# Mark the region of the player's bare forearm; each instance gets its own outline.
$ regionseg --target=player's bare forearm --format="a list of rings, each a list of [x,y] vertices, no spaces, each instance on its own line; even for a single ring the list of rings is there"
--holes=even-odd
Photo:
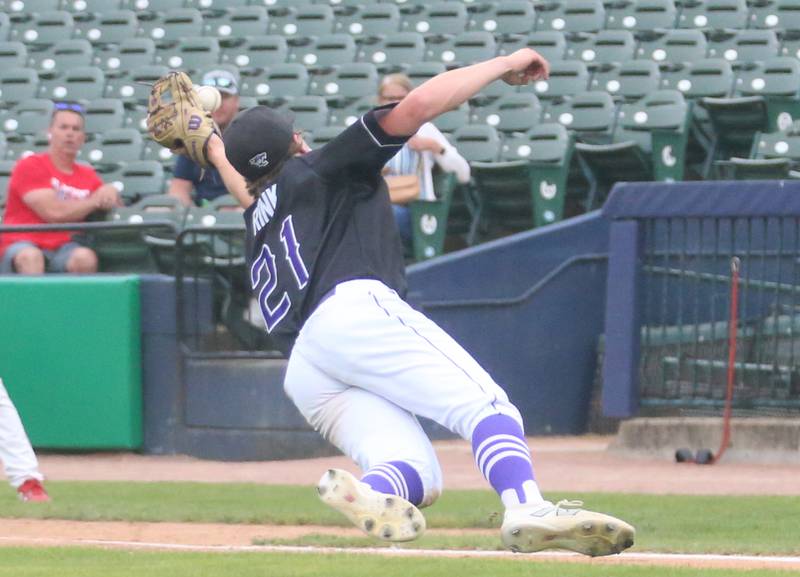
[[[237,172],[227,159],[223,141],[218,135],[213,135],[209,140],[207,152],[209,161],[213,164],[219,173],[227,190],[239,202],[242,207],[246,208],[250,206],[254,200],[247,191],[247,187],[245,179]]]
[[[445,72],[432,78],[413,90],[389,113],[380,119],[381,126],[387,133],[395,135],[406,135],[413,134],[425,123],[448,111],[461,105],[494,81],[502,79],[509,84],[515,85],[526,84],[534,80],[547,77],[549,73],[549,63],[533,49],[525,48],[506,56],[501,56],[479,63]]]

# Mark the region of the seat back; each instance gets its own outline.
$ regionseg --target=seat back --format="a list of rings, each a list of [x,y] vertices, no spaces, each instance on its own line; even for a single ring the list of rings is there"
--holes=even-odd
[[[611,7],[607,9],[607,17],[606,28],[611,29],[624,29],[634,31],[641,31],[674,28],[677,16],[677,10],[674,0],[623,0],[612,3]]]
[[[534,29],[536,22],[534,6],[526,0],[501,0],[496,2],[481,4],[470,10],[468,26],[470,30],[481,30],[495,34],[525,34]]]
[[[335,21],[335,31],[349,34],[355,38],[396,33],[400,30],[400,12],[398,6],[394,4],[372,4],[359,2],[358,6],[343,14],[337,14]]]
[[[459,153],[469,162],[492,162],[498,159],[500,150],[500,145],[501,141],[498,133],[495,128],[487,125],[468,125],[461,127],[454,131],[452,141]]]
[[[705,58],[707,50],[707,39],[701,30],[692,29],[690,30],[669,30],[665,32],[659,32],[643,37],[637,49],[637,58],[644,59],[651,59],[660,64],[671,64],[686,63]]]
[[[577,61],[558,61],[551,64],[550,75],[547,80],[542,80],[520,87],[521,92],[533,91],[541,99],[548,100],[567,97],[586,90],[589,82],[589,72],[585,63]]]
[[[49,125],[54,108],[52,101],[45,99],[28,99],[20,102],[10,109],[8,115],[3,115],[2,120],[2,129],[4,133],[10,137],[17,135],[22,135],[31,136],[45,133]]]
[[[206,25],[205,30],[206,35],[214,36],[225,42],[246,37],[263,37],[268,34],[269,20],[266,6],[231,6],[226,9],[225,17],[211,25]]]
[[[289,52],[287,41],[285,37],[277,35],[267,35],[263,36],[255,36],[243,37],[240,41],[222,49],[221,54],[221,62],[232,64],[241,68],[247,67],[266,68],[286,62]]]
[[[651,92],[659,89],[661,85],[661,73],[658,64],[650,60],[631,60],[618,67],[601,68],[593,76],[590,86],[591,90],[604,90],[614,97],[625,101],[638,100]]]
[[[114,98],[100,98],[89,101],[86,106],[84,115],[85,123],[85,130],[87,134],[102,133],[111,130],[123,128],[125,120],[125,109],[122,101]]]
[[[424,60],[426,47],[423,36],[415,32],[401,32],[392,34],[388,34],[384,37],[365,38],[359,45],[357,51],[357,60],[366,62],[370,62],[379,67],[386,67],[408,65]]]
[[[101,51],[96,52],[95,63],[108,72],[125,71],[141,66],[151,65],[155,62],[156,48],[154,41],[148,38],[126,38],[118,44],[111,45]]]
[[[27,47],[21,41],[2,41],[0,44],[0,68],[7,68],[22,67],[26,66],[28,59],[28,54]]]
[[[762,63],[755,63],[741,70],[736,80],[736,89],[739,94],[748,95],[781,96],[796,97],[800,91],[800,61],[794,58],[786,57],[778,57]]]
[[[158,59],[173,69],[181,69],[189,73],[196,70],[216,65],[220,59],[220,48],[219,41],[212,37],[183,37],[179,43],[158,50]]]
[[[115,45],[135,37],[139,32],[139,23],[134,11],[126,9],[106,10],[96,14],[77,29],[76,35],[87,39],[94,45]]]
[[[8,104],[14,104],[21,101],[36,98],[39,90],[39,77],[35,70],[30,68],[20,68],[14,67],[0,69],[0,98]]]
[[[748,7],[745,0],[691,0],[682,4],[682,9],[678,21],[678,27],[683,28],[716,29],[735,29],[746,28],[749,15]]]
[[[294,114],[294,126],[298,129],[314,131],[327,125],[328,119],[328,109],[327,102],[323,96],[306,95],[299,96],[284,104],[279,108],[290,111]]]

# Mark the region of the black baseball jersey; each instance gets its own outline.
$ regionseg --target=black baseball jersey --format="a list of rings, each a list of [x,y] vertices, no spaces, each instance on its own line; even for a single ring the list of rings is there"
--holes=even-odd
[[[402,295],[406,292],[403,253],[385,182],[381,174],[383,166],[403,145],[408,138],[386,135],[376,120],[392,107],[381,107],[368,112],[322,148],[289,159],[274,181],[270,182],[260,194],[257,201],[245,211],[250,282],[259,304],[268,331],[277,347],[288,356],[301,327],[323,297],[339,283],[356,279],[378,279]]]

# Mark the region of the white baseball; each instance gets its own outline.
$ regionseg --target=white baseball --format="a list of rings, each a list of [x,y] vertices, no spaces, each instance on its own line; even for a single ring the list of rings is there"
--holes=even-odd
[[[201,86],[196,89],[200,103],[205,111],[210,112],[214,112],[221,104],[222,100],[220,92],[214,86]]]

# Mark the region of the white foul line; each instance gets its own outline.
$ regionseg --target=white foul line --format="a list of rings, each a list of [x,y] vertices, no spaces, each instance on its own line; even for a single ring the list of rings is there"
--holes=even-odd
[[[200,545],[91,539],[24,538],[0,537],[0,541],[23,543],[49,543],[63,545],[93,545],[98,546],[181,551],[214,552],[252,552],[275,553],[324,554],[357,554],[408,557],[421,556],[445,558],[495,558],[521,560],[525,558],[544,561],[551,559],[587,559],[576,553],[553,551],[527,555],[504,551],[469,550],[410,549],[393,547],[377,548],[361,548],[267,545]],[[756,563],[778,567],[785,565],[795,565],[800,567],[800,557],[784,556],[733,555],[713,554],[687,554],[640,552],[627,552],[611,558],[657,562],[672,562],[676,561],[699,562]]]

